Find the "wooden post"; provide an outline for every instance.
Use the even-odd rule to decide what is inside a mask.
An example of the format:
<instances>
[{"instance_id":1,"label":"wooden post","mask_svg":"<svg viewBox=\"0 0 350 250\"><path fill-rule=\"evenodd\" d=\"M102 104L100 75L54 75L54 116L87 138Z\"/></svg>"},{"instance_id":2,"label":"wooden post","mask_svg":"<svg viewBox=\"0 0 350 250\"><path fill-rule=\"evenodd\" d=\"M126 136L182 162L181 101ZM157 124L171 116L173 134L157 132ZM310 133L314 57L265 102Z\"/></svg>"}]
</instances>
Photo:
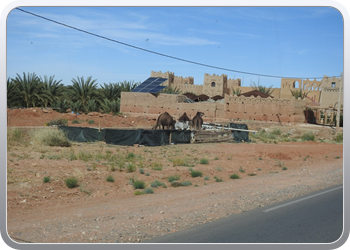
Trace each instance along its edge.
<instances>
[{"instance_id":1,"label":"wooden post","mask_svg":"<svg viewBox=\"0 0 350 250\"><path fill-rule=\"evenodd\" d=\"M169 138L169 144L171 144L172 137L172 133L171 131Z\"/></svg>"},{"instance_id":2,"label":"wooden post","mask_svg":"<svg viewBox=\"0 0 350 250\"><path fill-rule=\"evenodd\" d=\"M343 75L341 72L341 78L339 83L340 83L339 89L338 102L338 106L336 118L336 128L339 129L340 123L340 116L341 100L341 92L343 80Z\"/></svg>"}]
</instances>

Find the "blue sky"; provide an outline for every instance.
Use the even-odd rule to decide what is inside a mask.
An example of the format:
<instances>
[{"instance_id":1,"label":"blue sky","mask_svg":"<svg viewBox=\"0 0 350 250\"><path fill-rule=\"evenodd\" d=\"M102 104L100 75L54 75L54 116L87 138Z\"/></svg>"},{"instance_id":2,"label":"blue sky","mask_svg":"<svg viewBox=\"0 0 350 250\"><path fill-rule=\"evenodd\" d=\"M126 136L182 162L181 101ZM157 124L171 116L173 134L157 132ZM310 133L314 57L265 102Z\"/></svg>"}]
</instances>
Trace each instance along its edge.
<instances>
[{"instance_id":1,"label":"blue sky","mask_svg":"<svg viewBox=\"0 0 350 250\"><path fill-rule=\"evenodd\" d=\"M150 76L151 71L173 72L178 76L192 76L196 85L203 84L204 74L225 74L230 78L242 78L242 86L250 86L252 82L266 86L280 87L281 78L259 76L257 74L276 76L310 78L328 76L339 76L343 69L343 21L341 13L333 7L21 7L21 9L64 24L117 41L147 50L217 68L207 67L165 57L94 36L51 22L16 9L10 12L7 19L7 77L13 78L20 74L33 72L42 77L55 75L55 80L61 80L66 85L70 85L73 78L92 76L99 84L126 81L142 82ZM234 71L241 71L255 74L244 74Z\"/></svg>"}]
</instances>

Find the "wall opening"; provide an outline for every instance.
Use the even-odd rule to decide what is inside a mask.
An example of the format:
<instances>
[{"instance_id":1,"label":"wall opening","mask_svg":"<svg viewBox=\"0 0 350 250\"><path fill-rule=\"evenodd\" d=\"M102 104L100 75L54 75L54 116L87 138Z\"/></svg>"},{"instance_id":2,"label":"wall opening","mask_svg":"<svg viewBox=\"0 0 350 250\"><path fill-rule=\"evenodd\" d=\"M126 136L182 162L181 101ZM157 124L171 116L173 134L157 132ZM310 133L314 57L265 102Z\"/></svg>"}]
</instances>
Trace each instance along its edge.
<instances>
[{"instance_id":1,"label":"wall opening","mask_svg":"<svg viewBox=\"0 0 350 250\"><path fill-rule=\"evenodd\" d=\"M293 88L299 88L299 82L298 81L294 81L293 84Z\"/></svg>"},{"instance_id":2,"label":"wall opening","mask_svg":"<svg viewBox=\"0 0 350 250\"><path fill-rule=\"evenodd\" d=\"M215 87L215 82L212 82L211 85L211 87Z\"/></svg>"}]
</instances>

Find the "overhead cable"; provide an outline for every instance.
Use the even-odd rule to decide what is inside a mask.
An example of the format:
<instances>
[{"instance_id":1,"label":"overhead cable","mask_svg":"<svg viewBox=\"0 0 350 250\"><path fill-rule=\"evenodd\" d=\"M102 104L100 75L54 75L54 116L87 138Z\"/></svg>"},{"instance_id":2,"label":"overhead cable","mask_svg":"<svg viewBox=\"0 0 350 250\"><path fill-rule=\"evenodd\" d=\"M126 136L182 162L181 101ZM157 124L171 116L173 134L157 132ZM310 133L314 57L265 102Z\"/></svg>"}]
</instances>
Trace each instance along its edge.
<instances>
[{"instance_id":1,"label":"overhead cable","mask_svg":"<svg viewBox=\"0 0 350 250\"><path fill-rule=\"evenodd\" d=\"M274 78L285 78L306 79L322 79L325 77L295 77L281 76L262 74L242 71L230 69L225 68L206 64L193 61L176 57L161 53L155 51L149 50L139 47L126 43L113 39L103 36L72 26L53 20L34 13L24 10L20 8L15 8L18 10L23 12L43 19L57 24L60 25L85 33L93 36L120 44L126 46L143 51L172 59L185 62L202 66L221 70L250 75L251 75Z\"/></svg>"}]
</instances>

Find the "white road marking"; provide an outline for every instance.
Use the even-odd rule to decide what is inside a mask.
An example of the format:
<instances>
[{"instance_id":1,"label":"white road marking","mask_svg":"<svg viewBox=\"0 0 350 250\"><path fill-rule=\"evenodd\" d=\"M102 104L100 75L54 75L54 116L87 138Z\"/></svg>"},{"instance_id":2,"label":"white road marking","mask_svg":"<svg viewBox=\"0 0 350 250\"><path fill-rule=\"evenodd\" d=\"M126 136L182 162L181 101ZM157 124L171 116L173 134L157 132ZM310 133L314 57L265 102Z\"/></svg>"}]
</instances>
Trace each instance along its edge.
<instances>
[{"instance_id":1,"label":"white road marking","mask_svg":"<svg viewBox=\"0 0 350 250\"><path fill-rule=\"evenodd\" d=\"M277 206L273 207L269 209L264 210L263 212L269 212L280 208L283 207L299 202L305 200L321 195L325 194L326 193L331 192L335 190L343 188L343 186L339 186L341 187L334 188L317 194L308 196L303 198L301 198L297 200L293 201Z\"/></svg>"}]
</instances>

